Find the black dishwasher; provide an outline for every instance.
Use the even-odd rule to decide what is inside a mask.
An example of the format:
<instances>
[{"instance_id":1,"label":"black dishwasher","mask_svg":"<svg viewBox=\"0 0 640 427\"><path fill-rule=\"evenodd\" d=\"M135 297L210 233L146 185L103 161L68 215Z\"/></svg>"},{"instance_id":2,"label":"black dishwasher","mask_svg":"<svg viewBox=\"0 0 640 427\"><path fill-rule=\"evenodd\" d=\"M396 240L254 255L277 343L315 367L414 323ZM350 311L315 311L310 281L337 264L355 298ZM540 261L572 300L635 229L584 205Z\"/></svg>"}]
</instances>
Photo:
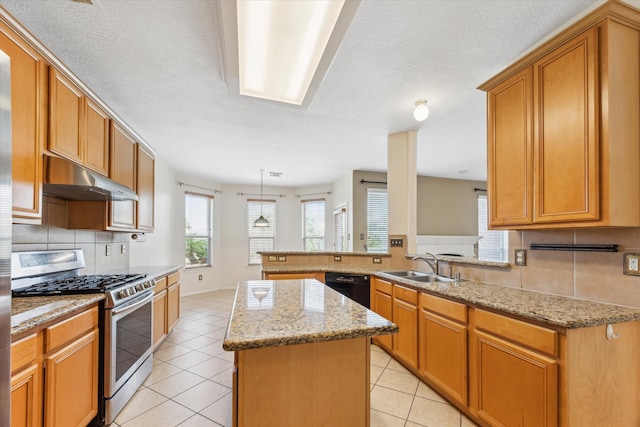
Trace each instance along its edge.
<instances>
[{"instance_id":1,"label":"black dishwasher","mask_svg":"<svg viewBox=\"0 0 640 427\"><path fill-rule=\"evenodd\" d=\"M325 284L331 288L353 300L370 309L370 276L368 275L345 273L325 272Z\"/></svg>"}]
</instances>

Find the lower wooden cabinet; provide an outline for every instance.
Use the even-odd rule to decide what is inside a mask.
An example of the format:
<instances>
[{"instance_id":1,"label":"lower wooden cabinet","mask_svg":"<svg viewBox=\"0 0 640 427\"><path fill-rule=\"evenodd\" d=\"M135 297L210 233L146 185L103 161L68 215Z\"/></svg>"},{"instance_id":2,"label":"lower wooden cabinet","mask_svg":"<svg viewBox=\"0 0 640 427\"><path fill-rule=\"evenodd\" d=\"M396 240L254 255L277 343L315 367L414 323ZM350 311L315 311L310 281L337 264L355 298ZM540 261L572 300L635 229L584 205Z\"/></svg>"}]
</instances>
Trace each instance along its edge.
<instances>
[{"instance_id":1,"label":"lower wooden cabinet","mask_svg":"<svg viewBox=\"0 0 640 427\"><path fill-rule=\"evenodd\" d=\"M304 273L263 273L263 278L266 280L282 280L305 279L315 279L323 283L325 283L324 272L308 272Z\"/></svg>"},{"instance_id":2,"label":"lower wooden cabinet","mask_svg":"<svg viewBox=\"0 0 640 427\"><path fill-rule=\"evenodd\" d=\"M370 302L371 310L388 320L392 321L393 315L393 304L392 300L393 296L393 283L380 279L376 277L371 277L371 295ZM389 352L392 352L392 335L383 335L372 338L373 343L382 347Z\"/></svg>"},{"instance_id":3,"label":"lower wooden cabinet","mask_svg":"<svg viewBox=\"0 0 640 427\"><path fill-rule=\"evenodd\" d=\"M173 329L180 317L180 273L176 272L167 276L156 278L156 282L155 293L153 303L154 316L153 325L153 339L154 349L158 347L166 337Z\"/></svg>"},{"instance_id":4,"label":"lower wooden cabinet","mask_svg":"<svg viewBox=\"0 0 640 427\"><path fill-rule=\"evenodd\" d=\"M11 347L11 427L37 427L41 425L42 393L42 364L39 360L42 351L41 338L38 334L33 334L13 343Z\"/></svg>"},{"instance_id":5,"label":"lower wooden cabinet","mask_svg":"<svg viewBox=\"0 0 640 427\"><path fill-rule=\"evenodd\" d=\"M85 426L97 415L98 403L98 375L99 351L98 308L94 307L75 315L12 343L11 414L11 427L43 426L49 427Z\"/></svg>"},{"instance_id":6,"label":"lower wooden cabinet","mask_svg":"<svg viewBox=\"0 0 640 427\"><path fill-rule=\"evenodd\" d=\"M427 294L420 293L419 336L419 372L421 376L429 380L437 389L462 405L466 406L468 401L468 382L467 309L466 305Z\"/></svg>"},{"instance_id":7,"label":"lower wooden cabinet","mask_svg":"<svg viewBox=\"0 0 640 427\"><path fill-rule=\"evenodd\" d=\"M395 285L393 288L393 316L392 321L397 324L400 331L392 336L392 347L394 355L405 362L406 366L415 370L418 368L418 292L401 286Z\"/></svg>"}]
</instances>

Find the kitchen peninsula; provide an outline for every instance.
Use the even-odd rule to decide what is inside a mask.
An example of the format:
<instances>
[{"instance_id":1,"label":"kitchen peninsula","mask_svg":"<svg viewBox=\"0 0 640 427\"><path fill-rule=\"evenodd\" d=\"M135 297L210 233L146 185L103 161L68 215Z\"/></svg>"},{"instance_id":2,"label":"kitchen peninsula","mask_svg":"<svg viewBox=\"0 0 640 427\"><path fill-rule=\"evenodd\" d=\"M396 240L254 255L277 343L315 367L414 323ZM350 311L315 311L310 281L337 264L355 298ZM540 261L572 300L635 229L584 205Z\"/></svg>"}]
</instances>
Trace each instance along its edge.
<instances>
[{"instance_id":1,"label":"kitchen peninsula","mask_svg":"<svg viewBox=\"0 0 640 427\"><path fill-rule=\"evenodd\" d=\"M233 381L233 426L255 425L274 426L369 426L369 401L370 337L398 333L398 326L313 279L298 280L262 280L239 282L223 345L224 350L235 351L235 369Z\"/></svg>"}]
</instances>

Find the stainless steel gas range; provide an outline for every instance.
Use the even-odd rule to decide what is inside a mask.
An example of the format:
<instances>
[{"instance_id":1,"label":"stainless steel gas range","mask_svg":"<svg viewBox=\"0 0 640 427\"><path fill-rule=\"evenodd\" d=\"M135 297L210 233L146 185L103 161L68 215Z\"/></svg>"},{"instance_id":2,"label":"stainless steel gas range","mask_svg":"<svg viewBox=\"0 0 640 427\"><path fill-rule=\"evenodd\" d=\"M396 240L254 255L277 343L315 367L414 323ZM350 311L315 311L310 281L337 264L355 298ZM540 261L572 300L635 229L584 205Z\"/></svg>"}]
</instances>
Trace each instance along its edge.
<instances>
[{"instance_id":1,"label":"stainless steel gas range","mask_svg":"<svg viewBox=\"0 0 640 427\"><path fill-rule=\"evenodd\" d=\"M12 298L35 296L51 296L69 294L104 293L106 298L102 305L102 314L99 325L101 349L100 371L99 412L91 425L107 425L111 423L137 390L152 370L153 308L153 297L155 281L144 274L80 275L79 270L86 266L82 249L66 250L18 252L12 253Z\"/></svg>"}]
</instances>

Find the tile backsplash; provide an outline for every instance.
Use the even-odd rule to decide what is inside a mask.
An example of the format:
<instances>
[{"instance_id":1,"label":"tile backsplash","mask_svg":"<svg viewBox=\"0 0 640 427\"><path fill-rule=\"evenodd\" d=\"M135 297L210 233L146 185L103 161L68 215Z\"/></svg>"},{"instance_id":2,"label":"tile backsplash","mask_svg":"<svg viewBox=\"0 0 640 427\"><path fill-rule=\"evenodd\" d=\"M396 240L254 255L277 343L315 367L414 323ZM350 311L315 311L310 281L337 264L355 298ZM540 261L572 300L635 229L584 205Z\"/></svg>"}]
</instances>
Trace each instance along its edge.
<instances>
[{"instance_id":1,"label":"tile backsplash","mask_svg":"<svg viewBox=\"0 0 640 427\"><path fill-rule=\"evenodd\" d=\"M509 261L511 265L509 269L452 265L453 271L460 271L462 277L531 290L575 297L590 300L640 308L640 277L623 275L623 253L628 252L640 253L640 228L544 230L536 231L510 231L509 236ZM530 243L618 244L618 253L530 250ZM527 265L522 267L514 265L514 249L527 249Z\"/></svg>"},{"instance_id":2,"label":"tile backsplash","mask_svg":"<svg viewBox=\"0 0 640 427\"><path fill-rule=\"evenodd\" d=\"M78 248L83 249L86 265L80 274L97 274L129 267L129 257L130 233L87 230L70 230L66 228L66 201L45 196L43 206L43 218L42 225L12 224L12 248L13 252L22 251L66 249ZM110 246L110 255L107 256L107 246Z\"/></svg>"}]
</instances>

